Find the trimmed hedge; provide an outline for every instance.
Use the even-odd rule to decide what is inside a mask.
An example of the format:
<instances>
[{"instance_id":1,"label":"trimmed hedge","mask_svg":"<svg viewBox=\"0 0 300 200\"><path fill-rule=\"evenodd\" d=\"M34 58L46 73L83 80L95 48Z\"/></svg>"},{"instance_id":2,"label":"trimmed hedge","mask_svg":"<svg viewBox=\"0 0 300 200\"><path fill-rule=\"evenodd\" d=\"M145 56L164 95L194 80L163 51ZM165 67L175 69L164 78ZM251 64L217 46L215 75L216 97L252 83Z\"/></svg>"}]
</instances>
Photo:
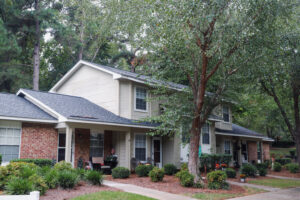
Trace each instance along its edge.
<instances>
[{"instance_id":1,"label":"trimmed hedge","mask_svg":"<svg viewBox=\"0 0 300 200\"><path fill-rule=\"evenodd\" d=\"M227 176L225 172L223 171L221 171L217 170L219 171L214 171L207 174L208 188L211 189L227 189L229 188L229 184L226 182Z\"/></svg>"},{"instance_id":2,"label":"trimmed hedge","mask_svg":"<svg viewBox=\"0 0 300 200\"><path fill-rule=\"evenodd\" d=\"M61 161L59 162L54 165L54 169L58 170L59 171L67 170L71 170L73 169L72 164L65 161Z\"/></svg>"},{"instance_id":3,"label":"trimmed hedge","mask_svg":"<svg viewBox=\"0 0 300 200\"><path fill-rule=\"evenodd\" d=\"M63 170L58 172L58 180L59 186L63 188L64 189L70 189L74 188L77 184L79 180L79 178L78 174L74 171L67 170Z\"/></svg>"},{"instance_id":4,"label":"trimmed hedge","mask_svg":"<svg viewBox=\"0 0 300 200\"><path fill-rule=\"evenodd\" d=\"M295 173L299 172L299 165L295 163L290 163L286 165L286 169L290 171L291 173Z\"/></svg>"},{"instance_id":5,"label":"trimmed hedge","mask_svg":"<svg viewBox=\"0 0 300 200\"><path fill-rule=\"evenodd\" d=\"M180 184L185 187L193 187L194 185L194 176L191 174L190 174L188 170L184 169L185 170L182 170L177 173L176 172L176 177L178 177L180 181Z\"/></svg>"},{"instance_id":6,"label":"trimmed hedge","mask_svg":"<svg viewBox=\"0 0 300 200\"><path fill-rule=\"evenodd\" d=\"M128 178L130 174L130 170L124 167L117 167L113 169L112 170L112 177L115 178L120 178L125 179L123 178Z\"/></svg>"},{"instance_id":7,"label":"trimmed hedge","mask_svg":"<svg viewBox=\"0 0 300 200\"><path fill-rule=\"evenodd\" d=\"M20 162L33 163L38 166L41 167L48 166L52 166L52 160L48 159L15 159L10 161L11 162ZM1 165L1 161L0 163Z\"/></svg>"},{"instance_id":8,"label":"trimmed hedge","mask_svg":"<svg viewBox=\"0 0 300 200\"><path fill-rule=\"evenodd\" d=\"M267 169L265 168L259 168L258 171L260 176L266 176L267 174Z\"/></svg>"},{"instance_id":9,"label":"trimmed hedge","mask_svg":"<svg viewBox=\"0 0 300 200\"><path fill-rule=\"evenodd\" d=\"M275 159L275 162L277 162L281 164L282 166L288 164L292 162L292 159L290 158L279 158Z\"/></svg>"},{"instance_id":10,"label":"trimmed hedge","mask_svg":"<svg viewBox=\"0 0 300 200\"><path fill-rule=\"evenodd\" d=\"M88 180L91 184L96 185L101 185L103 181L103 177L102 173L97 171L91 170L90 170L86 172L86 180Z\"/></svg>"},{"instance_id":11,"label":"trimmed hedge","mask_svg":"<svg viewBox=\"0 0 300 200\"><path fill-rule=\"evenodd\" d=\"M177 170L177 167L173 164L167 164L165 165L164 166L164 170L166 175L172 175L176 174Z\"/></svg>"},{"instance_id":12,"label":"trimmed hedge","mask_svg":"<svg viewBox=\"0 0 300 200\"><path fill-rule=\"evenodd\" d=\"M279 172L281 171L282 167L280 163L279 162L275 162L273 168L274 171Z\"/></svg>"},{"instance_id":13,"label":"trimmed hedge","mask_svg":"<svg viewBox=\"0 0 300 200\"><path fill-rule=\"evenodd\" d=\"M226 168L225 171L226 174L228 178L235 178L236 176L236 171L234 169L230 168Z\"/></svg>"},{"instance_id":14,"label":"trimmed hedge","mask_svg":"<svg viewBox=\"0 0 300 200\"><path fill-rule=\"evenodd\" d=\"M251 177L255 177L257 172L257 169L254 165L250 164L244 164L241 169L241 174L245 174L248 178L249 176Z\"/></svg>"},{"instance_id":15,"label":"trimmed hedge","mask_svg":"<svg viewBox=\"0 0 300 200\"><path fill-rule=\"evenodd\" d=\"M164 169L159 169L158 167L154 167L149 173L149 175L151 179L152 182L158 182L163 180L164 176Z\"/></svg>"},{"instance_id":16,"label":"trimmed hedge","mask_svg":"<svg viewBox=\"0 0 300 200\"><path fill-rule=\"evenodd\" d=\"M147 177L149 173L154 167L153 165L140 165L135 168L135 173L140 177Z\"/></svg>"}]
</instances>

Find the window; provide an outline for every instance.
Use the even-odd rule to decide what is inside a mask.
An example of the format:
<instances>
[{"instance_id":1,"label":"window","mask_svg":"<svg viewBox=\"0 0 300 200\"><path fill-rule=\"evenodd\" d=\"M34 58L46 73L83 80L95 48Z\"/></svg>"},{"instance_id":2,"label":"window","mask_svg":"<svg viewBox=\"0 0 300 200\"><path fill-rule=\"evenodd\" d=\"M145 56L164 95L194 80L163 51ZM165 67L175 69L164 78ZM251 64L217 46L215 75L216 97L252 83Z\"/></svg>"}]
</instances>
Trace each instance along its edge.
<instances>
[{"instance_id":1,"label":"window","mask_svg":"<svg viewBox=\"0 0 300 200\"><path fill-rule=\"evenodd\" d=\"M231 145L230 141L225 141L224 144L224 150L225 154L231 154Z\"/></svg>"},{"instance_id":2,"label":"window","mask_svg":"<svg viewBox=\"0 0 300 200\"><path fill-rule=\"evenodd\" d=\"M140 161L146 161L146 135L137 134L136 136L135 134L135 158Z\"/></svg>"},{"instance_id":3,"label":"window","mask_svg":"<svg viewBox=\"0 0 300 200\"><path fill-rule=\"evenodd\" d=\"M91 133L90 138L90 157L103 157L104 155L104 138L103 134L99 133Z\"/></svg>"},{"instance_id":4,"label":"window","mask_svg":"<svg viewBox=\"0 0 300 200\"><path fill-rule=\"evenodd\" d=\"M229 110L228 106L223 106L223 119L225 122L229 122Z\"/></svg>"},{"instance_id":5,"label":"window","mask_svg":"<svg viewBox=\"0 0 300 200\"><path fill-rule=\"evenodd\" d=\"M9 162L10 160L19 158L20 136L21 138L21 129L9 128L0 128L0 153L2 156L3 163L4 162Z\"/></svg>"},{"instance_id":6,"label":"window","mask_svg":"<svg viewBox=\"0 0 300 200\"><path fill-rule=\"evenodd\" d=\"M66 144L66 134L64 133L59 133L58 148L58 162L64 160L65 160L65 156Z\"/></svg>"},{"instance_id":7,"label":"window","mask_svg":"<svg viewBox=\"0 0 300 200\"><path fill-rule=\"evenodd\" d=\"M202 130L202 144L210 144L209 128L209 123L208 125L207 123L203 125Z\"/></svg>"},{"instance_id":8,"label":"window","mask_svg":"<svg viewBox=\"0 0 300 200\"><path fill-rule=\"evenodd\" d=\"M261 146L261 142L257 142L257 159L261 161L262 159L262 152L261 149L262 151Z\"/></svg>"},{"instance_id":9,"label":"window","mask_svg":"<svg viewBox=\"0 0 300 200\"><path fill-rule=\"evenodd\" d=\"M137 87L136 86L135 101L135 109L140 110L146 111L147 109L147 104L146 100L147 94L147 90L143 88Z\"/></svg>"}]
</instances>

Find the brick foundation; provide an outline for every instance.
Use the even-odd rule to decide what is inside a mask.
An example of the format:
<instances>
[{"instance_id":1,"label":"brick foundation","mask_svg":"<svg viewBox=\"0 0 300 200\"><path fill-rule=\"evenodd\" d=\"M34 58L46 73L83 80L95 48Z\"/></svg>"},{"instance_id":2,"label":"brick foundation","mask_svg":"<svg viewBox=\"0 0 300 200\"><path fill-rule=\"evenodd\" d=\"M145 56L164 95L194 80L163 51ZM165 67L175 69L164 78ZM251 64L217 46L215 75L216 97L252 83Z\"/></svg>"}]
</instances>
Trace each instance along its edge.
<instances>
[{"instance_id":1,"label":"brick foundation","mask_svg":"<svg viewBox=\"0 0 300 200\"><path fill-rule=\"evenodd\" d=\"M257 162L257 142L255 141L248 141L248 158L249 156L248 162L251 163L254 161L256 164Z\"/></svg>"},{"instance_id":2,"label":"brick foundation","mask_svg":"<svg viewBox=\"0 0 300 200\"><path fill-rule=\"evenodd\" d=\"M90 144L90 130L88 129L75 129L75 162L74 164L76 168L80 157L85 161L83 162L89 161L90 149L89 150Z\"/></svg>"},{"instance_id":3,"label":"brick foundation","mask_svg":"<svg viewBox=\"0 0 300 200\"><path fill-rule=\"evenodd\" d=\"M22 126L21 147L20 154L20 158L32 158L57 159L58 131L55 129L53 125L41 124L27 123L23 123Z\"/></svg>"},{"instance_id":4,"label":"brick foundation","mask_svg":"<svg viewBox=\"0 0 300 200\"><path fill-rule=\"evenodd\" d=\"M268 142L263 142L263 159L266 160L270 160L270 143Z\"/></svg>"}]
</instances>

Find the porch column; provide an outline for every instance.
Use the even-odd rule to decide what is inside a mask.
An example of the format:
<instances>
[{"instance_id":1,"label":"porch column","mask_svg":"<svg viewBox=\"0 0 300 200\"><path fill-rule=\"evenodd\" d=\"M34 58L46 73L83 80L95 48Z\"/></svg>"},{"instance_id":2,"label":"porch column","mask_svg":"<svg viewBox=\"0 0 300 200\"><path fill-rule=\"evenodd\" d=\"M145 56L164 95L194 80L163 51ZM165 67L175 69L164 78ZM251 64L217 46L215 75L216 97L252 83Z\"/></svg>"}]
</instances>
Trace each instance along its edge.
<instances>
[{"instance_id":1,"label":"porch column","mask_svg":"<svg viewBox=\"0 0 300 200\"><path fill-rule=\"evenodd\" d=\"M131 169L131 161L130 163L131 155L131 132L126 132L125 139L125 147L126 151L125 153L126 157L125 155L126 161L126 167L129 169Z\"/></svg>"},{"instance_id":2,"label":"porch column","mask_svg":"<svg viewBox=\"0 0 300 200\"><path fill-rule=\"evenodd\" d=\"M71 143L72 139L72 135L74 131L74 129L69 127L68 125L66 128L66 141L65 156L65 161L71 163L71 151L72 141Z\"/></svg>"}]
</instances>

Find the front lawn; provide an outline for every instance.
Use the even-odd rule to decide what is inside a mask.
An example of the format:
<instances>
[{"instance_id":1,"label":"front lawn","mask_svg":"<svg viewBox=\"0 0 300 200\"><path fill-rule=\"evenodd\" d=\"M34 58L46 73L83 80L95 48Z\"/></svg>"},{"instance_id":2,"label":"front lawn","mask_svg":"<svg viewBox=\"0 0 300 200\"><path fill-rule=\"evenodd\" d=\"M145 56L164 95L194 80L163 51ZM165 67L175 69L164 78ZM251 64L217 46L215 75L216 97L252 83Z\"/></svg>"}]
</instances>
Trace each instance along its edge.
<instances>
[{"instance_id":1,"label":"front lawn","mask_svg":"<svg viewBox=\"0 0 300 200\"><path fill-rule=\"evenodd\" d=\"M244 193L198 193L191 196L197 199L203 199L216 200L220 200L232 198L243 196L255 194L259 193L266 192L265 190L255 188L245 187L244 188L246 191L246 193L242 194Z\"/></svg>"},{"instance_id":2,"label":"front lawn","mask_svg":"<svg viewBox=\"0 0 300 200\"><path fill-rule=\"evenodd\" d=\"M262 185L271 187L280 188L285 188L300 187L300 180L296 180L278 179L262 179L258 180L249 180L248 183L253 184Z\"/></svg>"},{"instance_id":3,"label":"front lawn","mask_svg":"<svg viewBox=\"0 0 300 200\"><path fill-rule=\"evenodd\" d=\"M152 198L146 197L141 195L129 193L116 191L102 191L100 192L95 193L79 196L72 199L73 200L155 200Z\"/></svg>"}]
</instances>

